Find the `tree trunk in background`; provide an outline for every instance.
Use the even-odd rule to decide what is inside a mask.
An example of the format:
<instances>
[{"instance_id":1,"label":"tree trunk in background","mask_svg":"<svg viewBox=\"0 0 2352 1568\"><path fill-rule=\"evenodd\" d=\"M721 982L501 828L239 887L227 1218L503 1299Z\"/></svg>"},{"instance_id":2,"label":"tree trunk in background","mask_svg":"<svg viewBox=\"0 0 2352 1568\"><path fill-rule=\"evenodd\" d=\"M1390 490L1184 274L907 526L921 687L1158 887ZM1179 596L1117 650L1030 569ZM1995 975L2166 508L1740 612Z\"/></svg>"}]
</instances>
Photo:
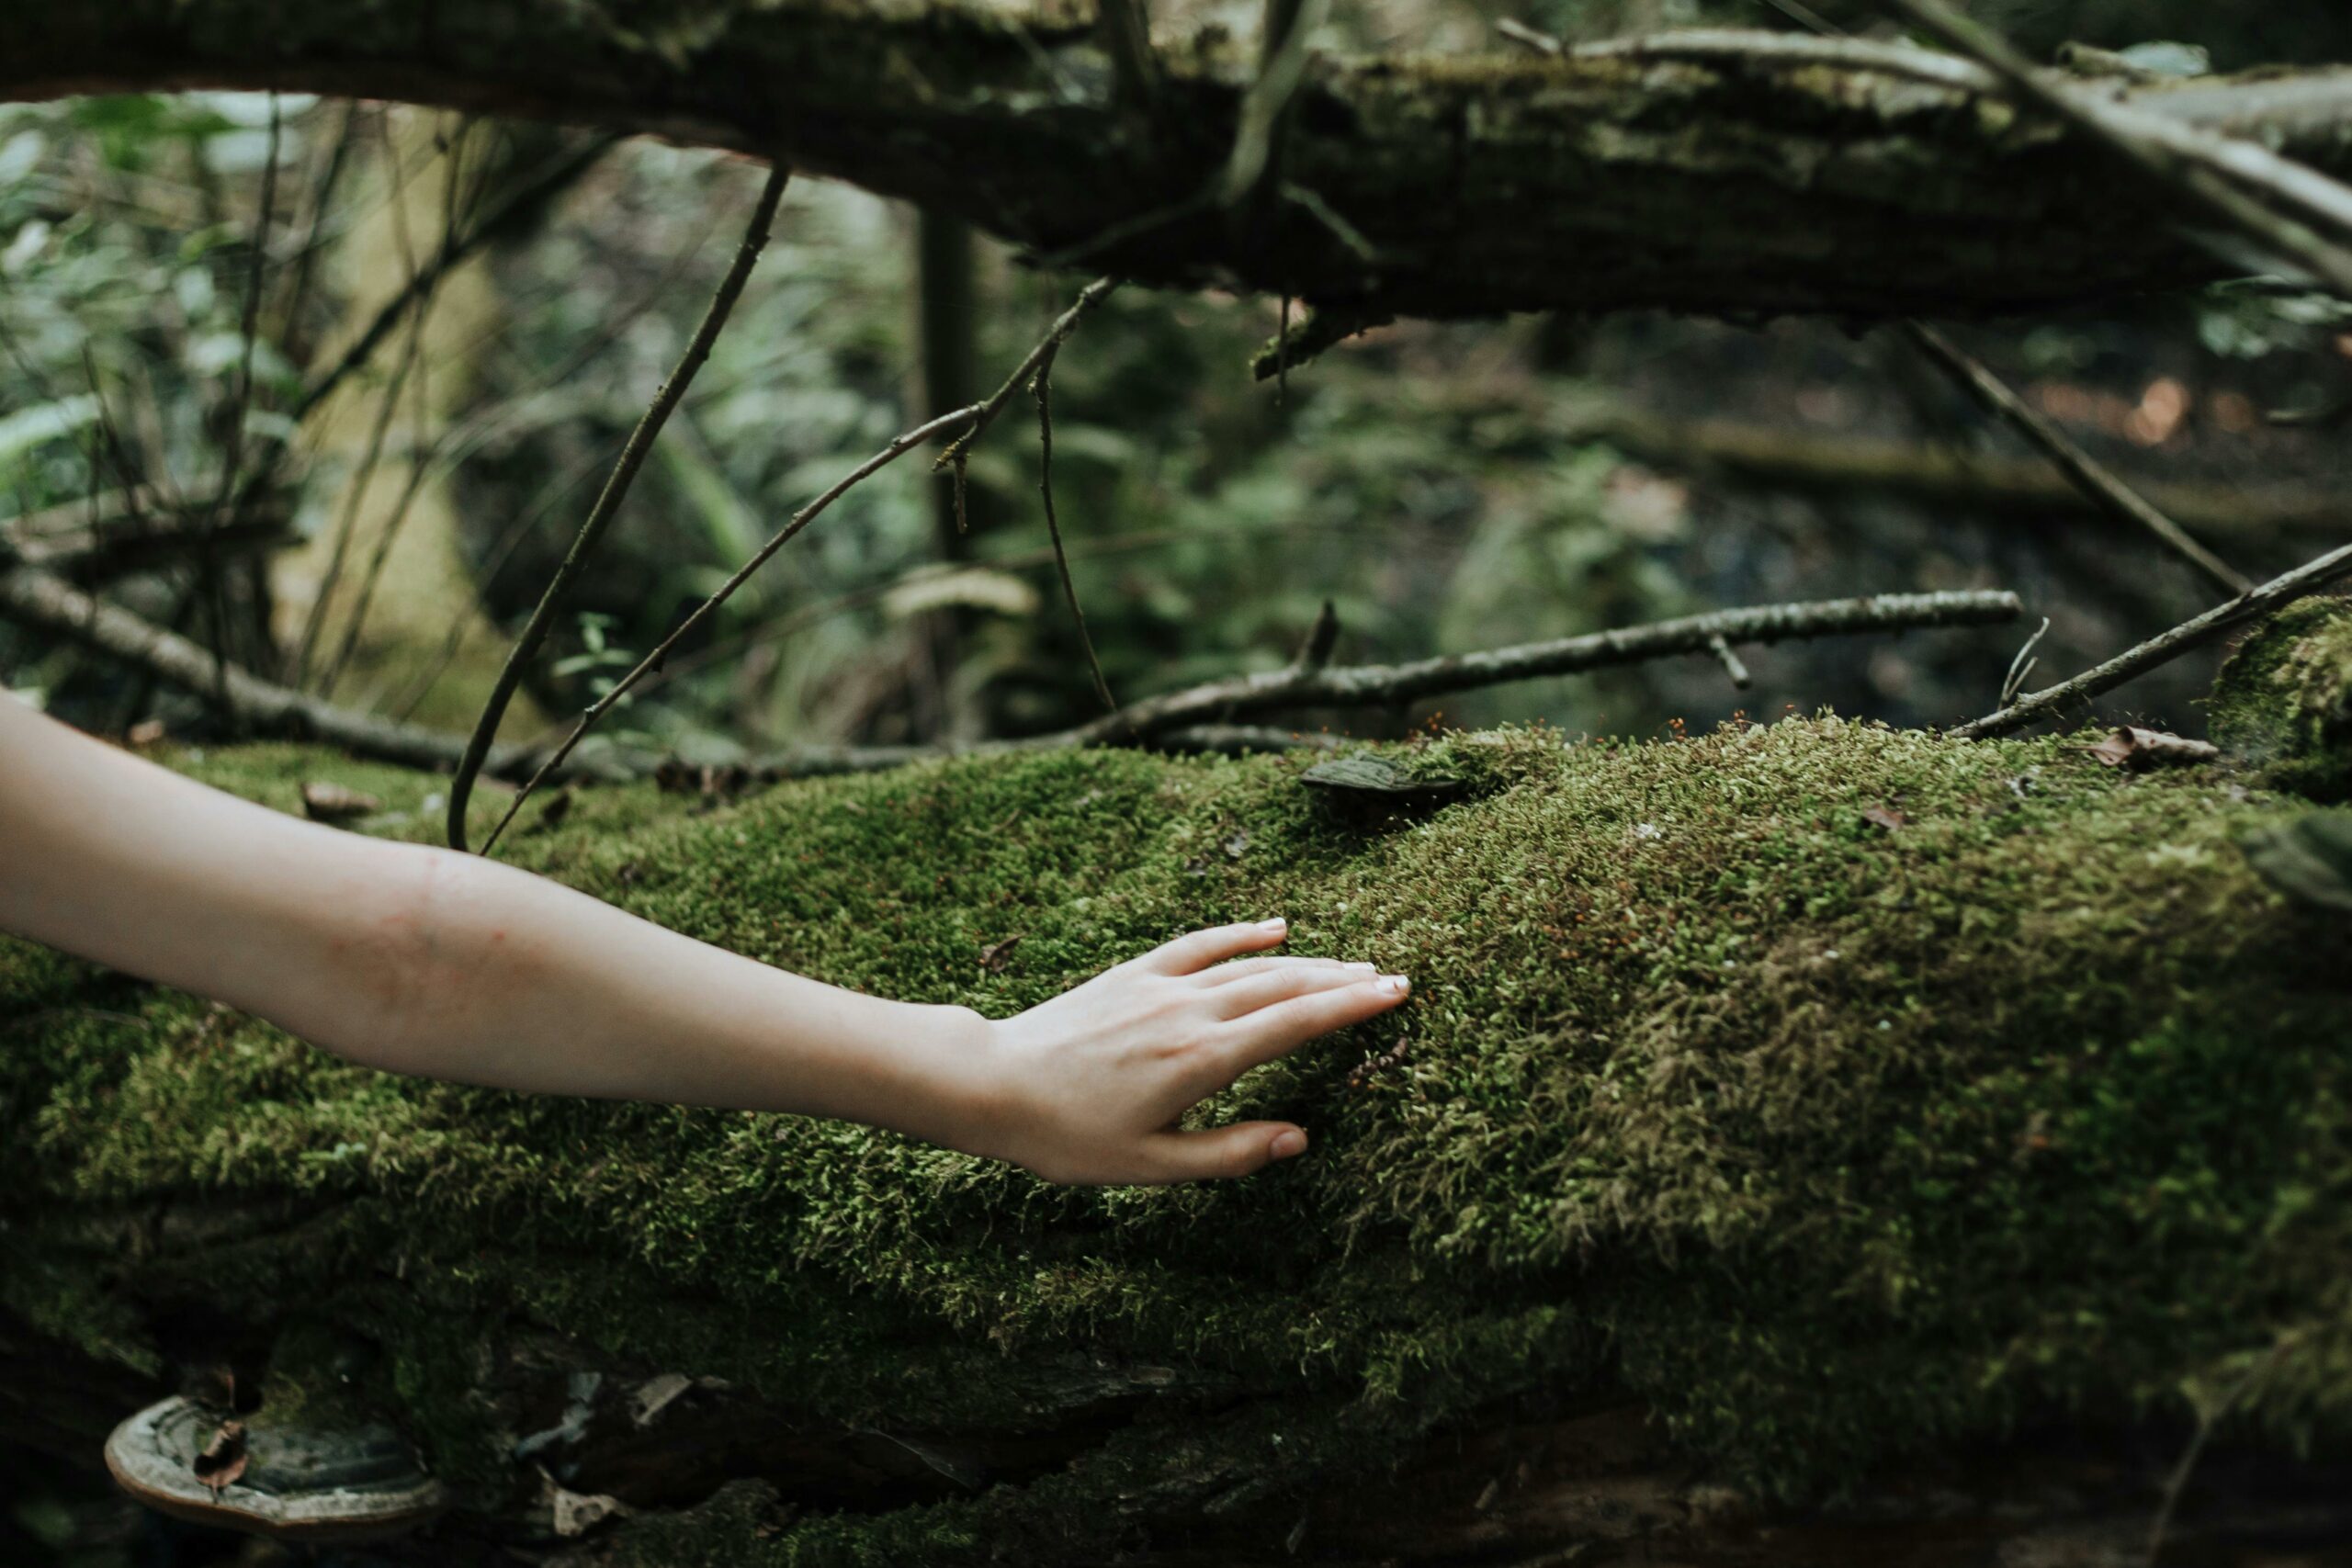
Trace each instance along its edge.
<instances>
[{"instance_id":1,"label":"tree trunk in background","mask_svg":"<svg viewBox=\"0 0 2352 1568\"><path fill-rule=\"evenodd\" d=\"M2072 134L2013 109L1974 66L1922 50L1758 33L1698 33L1624 41L1563 59L1317 59L1308 68L1283 146L1276 218L1238 226L1204 197L1225 164L1254 61L1228 43L1166 47L1165 111L1142 127L1118 110L1091 7L1022 15L995 7L632 6L627 20L563 0L487 0L416 16L357 0L316 0L296 10L243 0L126 0L107 6L14 6L0 14L0 97L224 85L375 96L643 130L776 158L954 215L1075 266L1180 288L1216 284L1372 312L1455 317L1544 308L1958 315L2039 310L2205 281L2228 271L2178 226L2177 205ZM2352 169L2352 71L2314 71L2134 86L2124 96L2154 112L2259 137L2331 171Z\"/></svg>"},{"instance_id":2,"label":"tree trunk in background","mask_svg":"<svg viewBox=\"0 0 2352 1568\"><path fill-rule=\"evenodd\" d=\"M469 359L501 320L500 295L483 257L477 254L442 278L426 303L423 337L371 472L359 473L395 373L407 355L409 321L403 319L376 349L368 371L353 374L319 414L318 455L341 471L341 480L318 511L324 523L301 547L273 560L279 647L294 649L322 588L355 485L365 482L308 671L311 690L335 663L377 554L394 527L353 654L338 687L338 699L365 707L385 699L379 682L402 682L437 656L455 617L469 620L461 652L413 716L424 725L462 730L476 714L504 653L504 640L482 615L445 473L428 473L409 497L417 459L468 400ZM478 132L461 172L435 150L454 130L443 114L393 111L389 145L404 168L397 210L379 143L373 178L381 197L368 204L334 256L347 294L346 332L359 333L409 281L409 259L426 266L443 243L453 171L471 190L494 192L503 170L543 153L542 136L509 140ZM334 338L322 344L313 364L332 365L344 344ZM497 160L486 171L476 157Z\"/></svg>"}]
</instances>

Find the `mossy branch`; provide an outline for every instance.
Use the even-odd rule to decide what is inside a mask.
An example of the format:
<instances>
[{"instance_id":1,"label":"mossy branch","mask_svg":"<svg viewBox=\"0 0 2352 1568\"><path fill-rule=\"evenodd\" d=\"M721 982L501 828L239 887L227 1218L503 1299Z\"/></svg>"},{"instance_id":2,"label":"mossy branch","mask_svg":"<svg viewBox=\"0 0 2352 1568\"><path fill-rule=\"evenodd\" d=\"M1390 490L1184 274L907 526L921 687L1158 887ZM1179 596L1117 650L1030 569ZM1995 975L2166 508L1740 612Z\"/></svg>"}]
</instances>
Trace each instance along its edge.
<instances>
[{"instance_id":1,"label":"mossy branch","mask_svg":"<svg viewBox=\"0 0 2352 1568\"><path fill-rule=\"evenodd\" d=\"M125 0L116 6L12 7L0 17L0 96L223 85L387 97L662 134L774 158L965 218L1043 256L1091 247L1099 269L1154 286L1193 288L1207 281L1394 315L1457 316L1552 308L1966 315L2038 309L2199 283L2242 270L2178 231L2168 190L2109 177L2114 153L2077 125L2011 111L2002 79L1965 62L1909 48L1757 33L1694 32L1546 57L1307 59L1279 160L1283 185L1314 197L1279 202L1269 223L1236 225L1206 200L1234 147L1256 63L1227 43L1167 44L1152 117L1134 116L1091 7L1050 3L1026 12L949 1L916 7L719 5L692 14L653 3L621 16L553 0L487 0L435 12L429 28L364 0L313 0L296 16L241 0ZM2107 108L2199 140L2332 172L2352 168L2352 74L2308 72L2120 88Z\"/></svg>"}]
</instances>

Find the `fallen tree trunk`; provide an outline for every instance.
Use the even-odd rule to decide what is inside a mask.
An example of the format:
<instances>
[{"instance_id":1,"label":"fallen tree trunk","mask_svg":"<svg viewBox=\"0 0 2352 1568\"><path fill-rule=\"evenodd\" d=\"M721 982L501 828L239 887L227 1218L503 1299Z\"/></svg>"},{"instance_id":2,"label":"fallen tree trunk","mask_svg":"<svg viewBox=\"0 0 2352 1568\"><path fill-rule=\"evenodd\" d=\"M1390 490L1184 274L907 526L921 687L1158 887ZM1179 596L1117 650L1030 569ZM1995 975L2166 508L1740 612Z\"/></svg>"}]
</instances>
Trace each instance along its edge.
<instances>
[{"instance_id":1,"label":"fallen tree trunk","mask_svg":"<svg viewBox=\"0 0 2352 1568\"><path fill-rule=\"evenodd\" d=\"M2035 310L2207 281L2222 269L2182 231L2173 198L2119 173L2106 152L2008 105L1976 66L1919 50L1756 33L1696 33L1628 41L1559 58L1317 60L1287 121L1269 221L1241 224L1207 198L1230 152L1254 58L1227 39L1164 40L1151 112L1117 101L1091 6L757 5L585 6L551 0L489 0L422 11L344 0L286 6L246 0L138 0L115 6L15 6L0 17L0 98L220 85L350 94L600 124L775 157L963 218L1030 249L1153 285L1233 285L1374 314L1454 316L1549 308L1955 315ZM2352 71L2308 71L2130 88L2130 102L2198 127L2249 135L2331 172L2352 170Z\"/></svg>"},{"instance_id":2,"label":"fallen tree trunk","mask_svg":"<svg viewBox=\"0 0 2352 1568\"><path fill-rule=\"evenodd\" d=\"M2225 674L2234 760L2140 774L2105 767L2075 739L1966 743L1834 720L1796 720L1664 744L1566 746L1544 730L1451 738L1399 756L1465 790L1413 816L1350 808L1299 783L1300 759L1186 761L1123 750L974 759L790 785L693 815L642 789L585 790L560 826L516 839L517 859L692 934L840 983L1004 1013L1192 923L1284 911L1299 950L1372 957L1417 977L1407 1010L1252 1076L1216 1111L1298 1118L1317 1139L1306 1158L1239 1185L1119 1191L1050 1189L1018 1171L850 1127L782 1117L521 1098L362 1072L240 1016L18 944L0 949L0 1354L119 1402L210 1367L295 1423L337 1389L402 1422L458 1501L433 1530L370 1550L418 1561L1326 1562L1613 1560L1756 1565L2133 1562L2169 1495L2180 1562L2352 1562L2352 929L2267 889L2233 841L2313 809L2265 782L2352 779L2352 608L2305 605ZM192 772L281 806L320 777L382 797L379 831L429 836L431 780L288 747L216 752ZM87 1454L87 1410L28 1416L16 1393L6 1430Z\"/></svg>"}]
</instances>

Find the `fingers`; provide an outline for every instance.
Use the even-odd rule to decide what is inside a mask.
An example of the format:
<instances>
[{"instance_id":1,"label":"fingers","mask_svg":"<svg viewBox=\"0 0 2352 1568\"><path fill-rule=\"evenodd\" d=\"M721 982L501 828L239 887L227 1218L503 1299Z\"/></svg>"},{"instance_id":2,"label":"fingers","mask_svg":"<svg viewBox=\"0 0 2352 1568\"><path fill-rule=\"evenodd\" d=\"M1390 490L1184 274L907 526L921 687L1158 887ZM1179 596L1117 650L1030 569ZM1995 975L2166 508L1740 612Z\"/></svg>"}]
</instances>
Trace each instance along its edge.
<instances>
[{"instance_id":1,"label":"fingers","mask_svg":"<svg viewBox=\"0 0 2352 1568\"><path fill-rule=\"evenodd\" d=\"M1170 942L1136 960L1140 965L1154 972L1173 976L1191 975L1222 960L1279 945L1287 934L1287 923L1280 918L1264 921L1229 925L1195 931Z\"/></svg>"},{"instance_id":2,"label":"fingers","mask_svg":"<svg viewBox=\"0 0 2352 1568\"><path fill-rule=\"evenodd\" d=\"M1287 1122L1249 1122L1194 1133L1162 1132L1152 1134L1147 1145L1153 1165L1163 1173L1157 1179L1162 1183L1239 1178L1254 1173L1277 1159L1291 1157L1306 1150L1306 1139L1303 1130Z\"/></svg>"},{"instance_id":3,"label":"fingers","mask_svg":"<svg viewBox=\"0 0 2352 1568\"><path fill-rule=\"evenodd\" d=\"M1207 990L1204 999L1216 1018L1229 1021L1292 998L1363 984L1378 978L1373 966L1302 962L1265 969Z\"/></svg>"},{"instance_id":4,"label":"fingers","mask_svg":"<svg viewBox=\"0 0 2352 1568\"><path fill-rule=\"evenodd\" d=\"M1215 964L1199 974L1198 980L1205 987L1220 987L1243 978L1272 971L1295 968L1313 968L1351 972L1359 979L1378 973L1373 964L1318 957L1270 956L1240 959Z\"/></svg>"},{"instance_id":5,"label":"fingers","mask_svg":"<svg viewBox=\"0 0 2352 1568\"><path fill-rule=\"evenodd\" d=\"M1266 1006L1227 1025L1232 1041L1232 1076L1281 1055L1315 1038L1375 1016L1403 1003L1410 989L1403 976L1386 976L1300 996Z\"/></svg>"}]
</instances>

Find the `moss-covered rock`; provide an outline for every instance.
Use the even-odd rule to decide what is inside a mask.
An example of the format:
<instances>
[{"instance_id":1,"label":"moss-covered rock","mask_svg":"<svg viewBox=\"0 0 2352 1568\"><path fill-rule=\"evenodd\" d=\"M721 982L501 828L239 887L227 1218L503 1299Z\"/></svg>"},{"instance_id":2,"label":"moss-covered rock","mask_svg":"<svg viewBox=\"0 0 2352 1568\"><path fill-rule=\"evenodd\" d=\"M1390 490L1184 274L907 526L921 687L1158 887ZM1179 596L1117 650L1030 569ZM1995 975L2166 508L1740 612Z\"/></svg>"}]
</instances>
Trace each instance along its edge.
<instances>
[{"instance_id":1,"label":"moss-covered rock","mask_svg":"<svg viewBox=\"0 0 2352 1568\"><path fill-rule=\"evenodd\" d=\"M2215 742L2264 768L2274 785L2328 800L2352 797L2352 598L2324 597L2303 601L2262 624L2238 646L2220 673L2211 703L2211 722Z\"/></svg>"},{"instance_id":2,"label":"moss-covered rock","mask_svg":"<svg viewBox=\"0 0 2352 1568\"><path fill-rule=\"evenodd\" d=\"M876 1515L715 1516L728 1561L947 1560L959 1542L1045 1560L1198 1512L1360 1474L1437 1424L1513 1402L1611 1390L1645 1403L1685 1452L1738 1483L1815 1493L1889 1461L2060 1418L2085 1430L2220 1403L2260 1442L2340 1444L2352 1395L2352 931L2268 892L2233 840L2297 808L2210 767L2129 776L2096 765L2075 738L1973 744L1823 718L1657 743L1565 745L1544 731L1443 739L1420 760L1471 783L1465 798L1387 821L1334 810L1288 758L1187 761L1112 750L989 759L786 786L711 811L642 789L587 792L561 825L514 840L516 860L695 936L844 985L1006 1014L1193 924L1284 912L1296 951L1372 958L1417 978L1408 1009L1245 1078L1213 1111L1295 1116L1316 1135L1310 1156L1238 1185L1057 1190L1013 1169L848 1126L775 1116L526 1098L363 1072L243 1017L18 944L0 948L0 1306L101 1355L162 1366L189 1313L264 1327L297 1304L381 1346L389 1385L435 1464L480 1500L535 1483L514 1441L553 1417L506 1397L494 1351L556 1335L617 1367L709 1376L841 1429L1060 1434L1052 1462L1006 1463L1003 1484ZM435 782L288 748L182 760L212 782L291 809L302 780L332 777L389 802L377 831L428 835ZM677 1522L640 1519L622 1538L678 1553Z\"/></svg>"}]
</instances>

